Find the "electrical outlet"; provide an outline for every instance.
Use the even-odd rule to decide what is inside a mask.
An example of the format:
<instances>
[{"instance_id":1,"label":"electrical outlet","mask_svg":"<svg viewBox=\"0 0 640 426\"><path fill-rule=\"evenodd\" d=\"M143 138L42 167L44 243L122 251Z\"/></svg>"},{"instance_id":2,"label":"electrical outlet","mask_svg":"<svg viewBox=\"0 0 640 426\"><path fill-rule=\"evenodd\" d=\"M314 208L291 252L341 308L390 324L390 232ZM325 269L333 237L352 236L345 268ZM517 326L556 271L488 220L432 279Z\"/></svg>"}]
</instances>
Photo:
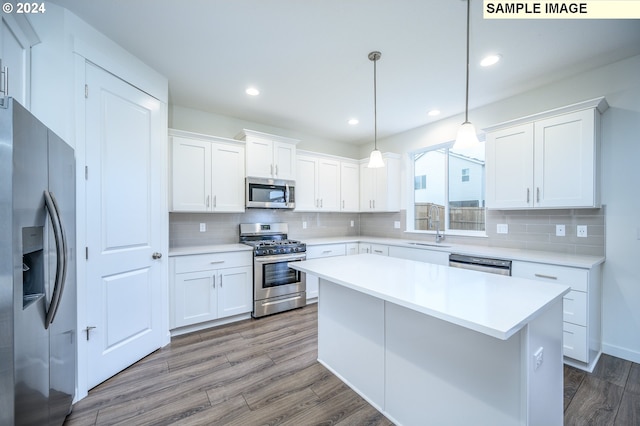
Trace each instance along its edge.
<instances>
[{"instance_id":1,"label":"electrical outlet","mask_svg":"<svg viewBox=\"0 0 640 426\"><path fill-rule=\"evenodd\" d=\"M497 233L500 234L508 234L508 224L497 224Z\"/></svg>"},{"instance_id":2,"label":"electrical outlet","mask_svg":"<svg viewBox=\"0 0 640 426\"><path fill-rule=\"evenodd\" d=\"M543 347L540 347L534 354L533 356L534 360L534 371L535 371L542 365L543 361Z\"/></svg>"},{"instance_id":3,"label":"electrical outlet","mask_svg":"<svg viewBox=\"0 0 640 426\"><path fill-rule=\"evenodd\" d=\"M199 226L199 231L202 232L206 232L206 223L200 223Z\"/></svg>"},{"instance_id":4,"label":"electrical outlet","mask_svg":"<svg viewBox=\"0 0 640 426\"><path fill-rule=\"evenodd\" d=\"M307 222L305 221L303 221L302 224L303 229L307 229Z\"/></svg>"},{"instance_id":5,"label":"electrical outlet","mask_svg":"<svg viewBox=\"0 0 640 426\"><path fill-rule=\"evenodd\" d=\"M394 228L396 229L400 229L401 225L400 221L394 221Z\"/></svg>"},{"instance_id":6,"label":"electrical outlet","mask_svg":"<svg viewBox=\"0 0 640 426\"><path fill-rule=\"evenodd\" d=\"M577 237L587 237L588 235L587 230L587 226L585 225L578 225L577 228Z\"/></svg>"},{"instance_id":7,"label":"electrical outlet","mask_svg":"<svg viewBox=\"0 0 640 426\"><path fill-rule=\"evenodd\" d=\"M354 227L354 220L351 220L350 222L350 226L353 227Z\"/></svg>"},{"instance_id":8,"label":"electrical outlet","mask_svg":"<svg viewBox=\"0 0 640 426\"><path fill-rule=\"evenodd\" d=\"M556 236L565 236L565 225L556 225Z\"/></svg>"}]
</instances>

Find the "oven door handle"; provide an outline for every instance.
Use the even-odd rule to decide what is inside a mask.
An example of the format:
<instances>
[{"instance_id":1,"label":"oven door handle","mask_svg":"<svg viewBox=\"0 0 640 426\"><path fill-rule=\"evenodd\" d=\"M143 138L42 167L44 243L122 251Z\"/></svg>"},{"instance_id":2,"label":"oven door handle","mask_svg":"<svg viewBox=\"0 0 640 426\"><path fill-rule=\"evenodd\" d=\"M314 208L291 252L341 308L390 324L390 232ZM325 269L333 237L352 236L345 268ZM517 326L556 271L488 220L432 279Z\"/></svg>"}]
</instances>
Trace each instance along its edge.
<instances>
[{"instance_id":1,"label":"oven door handle","mask_svg":"<svg viewBox=\"0 0 640 426\"><path fill-rule=\"evenodd\" d=\"M300 254L298 255L283 255L263 256L259 256L255 257L255 262L260 263L268 263L297 261L306 260L306 254Z\"/></svg>"}]
</instances>

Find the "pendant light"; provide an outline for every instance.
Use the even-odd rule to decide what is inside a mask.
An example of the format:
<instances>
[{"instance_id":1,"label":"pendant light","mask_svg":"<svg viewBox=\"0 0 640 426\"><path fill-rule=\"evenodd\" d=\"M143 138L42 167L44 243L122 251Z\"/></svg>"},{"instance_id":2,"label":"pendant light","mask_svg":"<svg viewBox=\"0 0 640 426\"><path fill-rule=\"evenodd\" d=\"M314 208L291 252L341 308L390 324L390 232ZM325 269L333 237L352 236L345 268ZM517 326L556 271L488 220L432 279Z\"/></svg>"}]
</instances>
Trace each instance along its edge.
<instances>
[{"instance_id":1,"label":"pendant light","mask_svg":"<svg viewBox=\"0 0 640 426\"><path fill-rule=\"evenodd\" d=\"M377 84L376 77L376 61L380 59L381 55L380 51L373 51L368 54L369 60L373 61L374 67L374 150L371 152L369 162L367 167L372 168L380 168L385 166L382 157L381 152L377 148L377 109L376 88Z\"/></svg>"},{"instance_id":2,"label":"pendant light","mask_svg":"<svg viewBox=\"0 0 640 426\"><path fill-rule=\"evenodd\" d=\"M471 0L466 0L467 2L466 40L466 87L465 110L465 119L458 131L454 147L459 149L470 148L479 143L474 125L468 120L468 110L469 88L469 39L470 5Z\"/></svg>"}]
</instances>

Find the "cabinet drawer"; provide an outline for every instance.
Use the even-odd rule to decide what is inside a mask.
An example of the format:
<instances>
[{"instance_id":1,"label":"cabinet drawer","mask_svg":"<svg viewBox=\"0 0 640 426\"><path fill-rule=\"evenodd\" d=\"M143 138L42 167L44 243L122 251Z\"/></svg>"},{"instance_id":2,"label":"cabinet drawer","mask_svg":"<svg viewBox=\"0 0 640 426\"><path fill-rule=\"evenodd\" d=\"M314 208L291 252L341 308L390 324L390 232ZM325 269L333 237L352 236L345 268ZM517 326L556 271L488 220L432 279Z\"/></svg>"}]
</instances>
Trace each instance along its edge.
<instances>
[{"instance_id":1,"label":"cabinet drawer","mask_svg":"<svg viewBox=\"0 0 640 426\"><path fill-rule=\"evenodd\" d=\"M371 245L371 253L374 254L388 256L389 254L389 246L384 245L372 244Z\"/></svg>"},{"instance_id":2,"label":"cabinet drawer","mask_svg":"<svg viewBox=\"0 0 640 426\"><path fill-rule=\"evenodd\" d=\"M563 321L582 326L587 326L587 293L579 291L574 291L572 290L563 297Z\"/></svg>"},{"instance_id":3,"label":"cabinet drawer","mask_svg":"<svg viewBox=\"0 0 640 426\"><path fill-rule=\"evenodd\" d=\"M563 355L584 362L588 362L587 351L586 327L564 322L563 325Z\"/></svg>"},{"instance_id":4,"label":"cabinet drawer","mask_svg":"<svg viewBox=\"0 0 640 426\"><path fill-rule=\"evenodd\" d=\"M216 253L185 256L180 256L175 258L175 273L179 273L192 272L225 268L229 268L243 266L250 266L254 263L252 259L253 255L249 250L244 252L238 252Z\"/></svg>"},{"instance_id":5,"label":"cabinet drawer","mask_svg":"<svg viewBox=\"0 0 640 426\"><path fill-rule=\"evenodd\" d=\"M512 264L512 275L514 276L548 282L552 282L570 286L573 290L577 290L585 292L588 290L588 271L584 269L534 263L515 261Z\"/></svg>"},{"instance_id":6,"label":"cabinet drawer","mask_svg":"<svg viewBox=\"0 0 640 426\"><path fill-rule=\"evenodd\" d=\"M346 256L346 244L331 244L327 245L313 246L307 247L306 255L308 259L328 257L337 256Z\"/></svg>"}]
</instances>

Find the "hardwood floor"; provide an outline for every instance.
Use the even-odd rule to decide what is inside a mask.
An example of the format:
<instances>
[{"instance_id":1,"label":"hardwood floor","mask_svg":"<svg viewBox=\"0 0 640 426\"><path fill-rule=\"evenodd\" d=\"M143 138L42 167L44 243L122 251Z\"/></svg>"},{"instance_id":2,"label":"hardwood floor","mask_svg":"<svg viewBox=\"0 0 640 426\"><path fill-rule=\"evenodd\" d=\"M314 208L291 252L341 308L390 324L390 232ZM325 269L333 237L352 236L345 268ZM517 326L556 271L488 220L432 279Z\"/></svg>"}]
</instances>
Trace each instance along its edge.
<instances>
[{"instance_id":1,"label":"hardwood floor","mask_svg":"<svg viewBox=\"0 0 640 426\"><path fill-rule=\"evenodd\" d=\"M304 308L257 320L248 320L175 338L170 345L155 352L90 391L88 397L76 403L64 426L103 425L239 425L392 425L389 421L317 362L317 306L311 305ZM640 365L604 355L592 375L570 367L565 367L565 425L640 425Z\"/></svg>"}]
</instances>

